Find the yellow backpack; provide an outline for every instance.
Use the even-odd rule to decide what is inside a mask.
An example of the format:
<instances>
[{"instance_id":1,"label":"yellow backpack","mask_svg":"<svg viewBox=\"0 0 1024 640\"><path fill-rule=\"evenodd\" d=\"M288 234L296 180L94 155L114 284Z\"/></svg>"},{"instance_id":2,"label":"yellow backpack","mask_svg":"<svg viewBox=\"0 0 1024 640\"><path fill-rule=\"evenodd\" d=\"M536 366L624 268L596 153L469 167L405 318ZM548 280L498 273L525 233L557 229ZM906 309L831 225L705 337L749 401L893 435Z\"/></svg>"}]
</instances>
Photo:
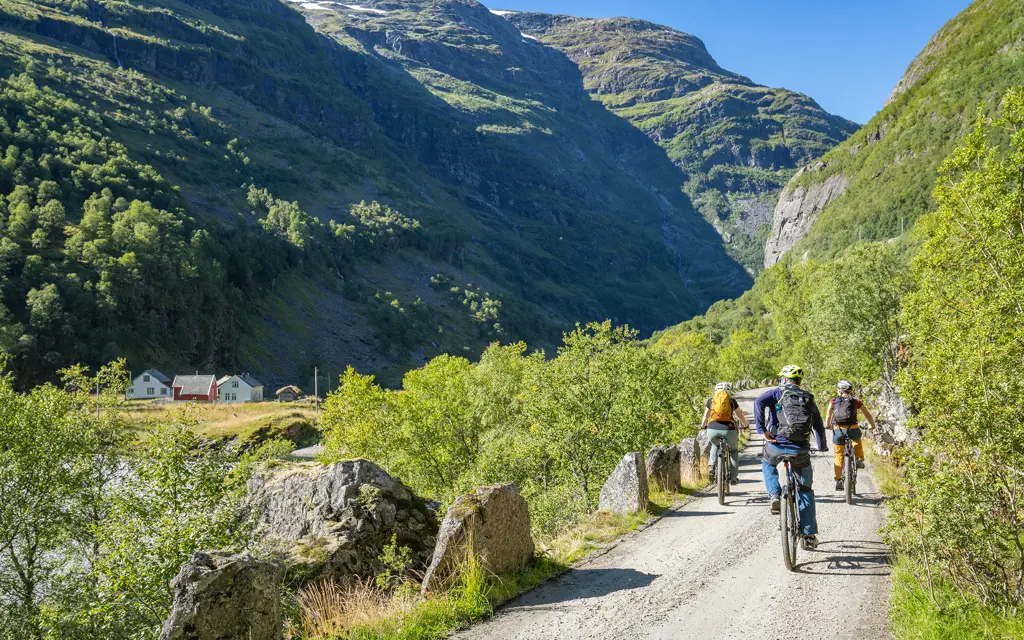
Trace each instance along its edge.
<instances>
[{"instance_id":1,"label":"yellow backpack","mask_svg":"<svg viewBox=\"0 0 1024 640\"><path fill-rule=\"evenodd\" d=\"M733 419L732 399L728 392L724 390L715 391L711 404L710 417L710 421L731 423Z\"/></svg>"}]
</instances>

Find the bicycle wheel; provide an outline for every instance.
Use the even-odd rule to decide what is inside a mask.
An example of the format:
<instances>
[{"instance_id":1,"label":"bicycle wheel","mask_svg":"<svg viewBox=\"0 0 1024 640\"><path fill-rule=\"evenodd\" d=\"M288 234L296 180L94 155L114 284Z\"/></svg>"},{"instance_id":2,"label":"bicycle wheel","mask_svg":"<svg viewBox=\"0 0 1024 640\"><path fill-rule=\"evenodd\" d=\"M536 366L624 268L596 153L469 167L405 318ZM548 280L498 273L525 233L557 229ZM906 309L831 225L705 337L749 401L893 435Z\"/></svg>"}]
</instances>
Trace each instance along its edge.
<instances>
[{"instance_id":1,"label":"bicycle wheel","mask_svg":"<svg viewBox=\"0 0 1024 640\"><path fill-rule=\"evenodd\" d=\"M787 569L791 571L795 571L798 539L798 519L796 512L795 495L788 488L783 494L783 503L780 513L781 520L780 524L784 562Z\"/></svg>"},{"instance_id":2,"label":"bicycle wheel","mask_svg":"<svg viewBox=\"0 0 1024 640\"><path fill-rule=\"evenodd\" d=\"M845 499L847 504L853 504L853 498L855 494L856 476L856 461L851 448L847 445L846 455L844 457L844 477Z\"/></svg>"},{"instance_id":3,"label":"bicycle wheel","mask_svg":"<svg viewBox=\"0 0 1024 640\"><path fill-rule=\"evenodd\" d=\"M720 505L724 505L728 476L728 470L726 467L726 463L723 459L722 453L725 447L719 447L718 462L716 470L716 478L718 501Z\"/></svg>"},{"instance_id":4,"label":"bicycle wheel","mask_svg":"<svg viewBox=\"0 0 1024 640\"><path fill-rule=\"evenodd\" d=\"M727 448L724 453L723 457L723 461L725 464L726 471L725 476L725 491L726 495L731 495L731 480L732 476L731 461L731 451Z\"/></svg>"}]
</instances>

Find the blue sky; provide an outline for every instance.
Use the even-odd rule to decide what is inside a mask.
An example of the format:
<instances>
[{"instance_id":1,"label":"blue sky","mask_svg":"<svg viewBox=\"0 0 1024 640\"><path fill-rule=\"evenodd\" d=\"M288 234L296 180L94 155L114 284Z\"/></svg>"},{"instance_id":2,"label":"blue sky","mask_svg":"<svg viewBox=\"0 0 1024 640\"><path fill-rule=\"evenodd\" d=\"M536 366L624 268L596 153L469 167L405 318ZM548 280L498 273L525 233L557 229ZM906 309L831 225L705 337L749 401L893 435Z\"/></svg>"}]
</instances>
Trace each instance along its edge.
<instances>
[{"instance_id":1,"label":"blue sky","mask_svg":"<svg viewBox=\"0 0 1024 640\"><path fill-rule=\"evenodd\" d=\"M828 0L632 0L628 2L605 0L481 0L490 8L567 14L590 17L629 16L653 21L699 36L722 67L747 76L758 83L802 92L814 98L827 110L863 124L874 115L914 57L940 27L971 3L967 0L862 0L853 3Z\"/></svg>"}]
</instances>

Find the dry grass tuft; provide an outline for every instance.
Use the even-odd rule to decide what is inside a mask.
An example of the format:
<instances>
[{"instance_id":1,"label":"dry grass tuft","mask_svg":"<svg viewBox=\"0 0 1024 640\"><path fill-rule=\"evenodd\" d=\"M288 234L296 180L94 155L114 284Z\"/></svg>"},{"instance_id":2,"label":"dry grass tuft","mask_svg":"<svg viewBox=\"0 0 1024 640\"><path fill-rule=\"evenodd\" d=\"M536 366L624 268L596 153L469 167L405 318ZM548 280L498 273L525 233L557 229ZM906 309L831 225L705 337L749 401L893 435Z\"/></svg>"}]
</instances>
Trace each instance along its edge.
<instances>
[{"instance_id":1,"label":"dry grass tuft","mask_svg":"<svg viewBox=\"0 0 1024 640\"><path fill-rule=\"evenodd\" d=\"M336 638L343 637L352 630L357 628L365 630L374 629L388 620L409 613L416 605L415 599L387 593L376 587L370 579L345 586L329 581L316 582L308 586L299 593L298 600L301 610L301 621L304 632L313 638Z\"/></svg>"}]
</instances>

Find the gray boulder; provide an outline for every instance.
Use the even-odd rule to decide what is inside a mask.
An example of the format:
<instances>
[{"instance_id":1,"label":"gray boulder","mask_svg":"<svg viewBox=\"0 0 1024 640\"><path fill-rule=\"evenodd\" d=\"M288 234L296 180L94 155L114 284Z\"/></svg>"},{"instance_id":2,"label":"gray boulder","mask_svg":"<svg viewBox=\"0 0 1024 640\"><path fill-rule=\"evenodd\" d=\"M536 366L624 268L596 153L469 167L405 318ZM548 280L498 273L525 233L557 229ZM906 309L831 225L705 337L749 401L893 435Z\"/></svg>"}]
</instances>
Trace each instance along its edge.
<instances>
[{"instance_id":1,"label":"gray boulder","mask_svg":"<svg viewBox=\"0 0 1024 640\"><path fill-rule=\"evenodd\" d=\"M533 558L535 549L531 531L528 505L514 484L496 484L482 487L461 496L450 507L441 525L432 559L423 580L422 591L426 593L443 586L444 582L456 574L470 554L488 572L498 575L522 570Z\"/></svg>"},{"instance_id":2,"label":"gray boulder","mask_svg":"<svg viewBox=\"0 0 1024 640\"><path fill-rule=\"evenodd\" d=\"M698 431L697 440L701 459L706 462L709 460L711 447L711 442L707 429L702 429Z\"/></svg>"},{"instance_id":3,"label":"gray boulder","mask_svg":"<svg viewBox=\"0 0 1024 640\"><path fill-rule=\"evenodd\" d=\"M697 482L701 476L701 462L699 446L695 438L686 438L677 446L680 453L680 479L682 483Z\"/></svg>"},{"instance_id":4,"label":"gray boulder","mask_svg":"<svg viewBox=\"0 0 1024 640\"><path fill-rule=\"evenodd\" d=\"M646 472L649 482L656 482L663 491L677 492L681 489L680 478L680 451L678 447L672 446L659 446L651 449L648 453L646 459Z\"/></svg>"},{"instance_id":5,"label":"gray boulder","mask_svg":"<svg viewBox=\"0 0 1024 640\"><path fill-rule=\"evenodd\" d=\"M171 582L174 598L171 614L163 626L159 640L281 640L283 632L280 591L282 578L281 568L272 563L257 560L248 554L233 555L225 552L196 552Z\"/></svg>"},{"instance_id":6,"label":"gray boulder","mask_svg":"<svg viewBox=\"0 0 1024 640\"><path fill-rule=\"evenodd\" d=\"M599 501L599 510L620 514L628 514L640 512L646 510L649 500L649 492L645 462L640 453L632 452L626 454L618 464L601 489Z\"/></svg>"},{"instance_id":7,"label":"gray boulder","mask_svg":"<svg viewBox=\"0 0 1024 640\"><path fill-rule=\"evenodd\" d=\"M301 579L324 577L344 584L358 578L374 576L384 568L378 560L383 548L393 540L412 551L413 568L422 570L430 557L438 527L435 513L424 500L416 496L401 482L373 463L365 460L354 460L324 466L318 463L304 463L281 465L255 475L248 484L248 503L255 512L258 535L268 550L277 553Z\"/></svg>"}]
</instances>

